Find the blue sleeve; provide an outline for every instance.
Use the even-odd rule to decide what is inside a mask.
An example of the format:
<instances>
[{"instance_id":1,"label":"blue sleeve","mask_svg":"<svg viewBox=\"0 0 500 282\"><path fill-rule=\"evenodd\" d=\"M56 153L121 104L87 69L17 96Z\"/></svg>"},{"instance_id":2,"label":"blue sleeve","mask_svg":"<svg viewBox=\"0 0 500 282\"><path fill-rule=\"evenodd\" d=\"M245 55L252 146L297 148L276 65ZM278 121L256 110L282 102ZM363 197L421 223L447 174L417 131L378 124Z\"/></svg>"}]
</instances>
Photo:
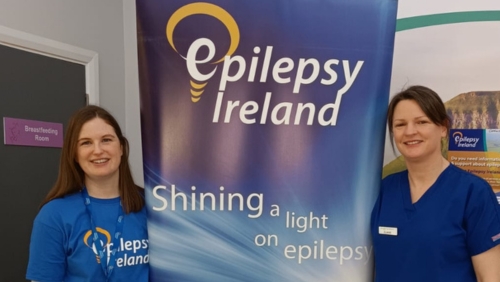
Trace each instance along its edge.
<instances>
[{"instance_id":1,"label":"blue sleeve","mask_svg":"<svg viewBox=\"0 0 500 282\"><path fill-rule=\"evenodd\" d=\"M64 249L64 238L62 230L54 226L49 226L43 219L51 216L41 210L34 222L31 238L29 253L29 259L26 279L43 282L60 282L64 280L66 265L66 257Z\"/></svg>"},{"instance_id":2,"label":"blue sleeve","mask_svg":"<svg viewBox=\"0 0 500 282\"><path fill-rule=\"evenodd\" d=\"M465 213L465 224L467 231L467 245L471 256L477 255L486 251L499 244L500 244L500 209L497 199L490 186L486 182L481 180L476 183L471 189Z\"/></svg>"}]
</instances>

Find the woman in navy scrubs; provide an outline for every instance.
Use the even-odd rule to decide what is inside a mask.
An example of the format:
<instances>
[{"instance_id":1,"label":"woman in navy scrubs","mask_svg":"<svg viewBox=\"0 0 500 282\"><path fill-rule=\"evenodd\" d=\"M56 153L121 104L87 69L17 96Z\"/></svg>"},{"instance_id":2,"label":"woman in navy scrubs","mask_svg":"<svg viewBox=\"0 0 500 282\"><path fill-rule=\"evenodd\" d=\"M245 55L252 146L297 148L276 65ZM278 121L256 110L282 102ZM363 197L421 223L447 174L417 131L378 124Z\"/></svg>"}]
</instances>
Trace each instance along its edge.
<instances>
[{"instance_id":1,"label":"woman in navy scrubs","mask_svg":"<svg viewBox=\"0 0 500 282\"><path fill-rule=\"evenodd\" d=\"M405 159L407 170L383 178L379 196L372 212L371 225L375 258L375 281L386 282L395 281L400 282L467 281L500 282L500 209L496 198L490 186L486 181L451 164L441 154L442 139L448 137L450 122L444 105L439 96L431 89L421 86L413 86L394 96L389 106L387 120L391 140Z\"/></svg>"}]
</instances>

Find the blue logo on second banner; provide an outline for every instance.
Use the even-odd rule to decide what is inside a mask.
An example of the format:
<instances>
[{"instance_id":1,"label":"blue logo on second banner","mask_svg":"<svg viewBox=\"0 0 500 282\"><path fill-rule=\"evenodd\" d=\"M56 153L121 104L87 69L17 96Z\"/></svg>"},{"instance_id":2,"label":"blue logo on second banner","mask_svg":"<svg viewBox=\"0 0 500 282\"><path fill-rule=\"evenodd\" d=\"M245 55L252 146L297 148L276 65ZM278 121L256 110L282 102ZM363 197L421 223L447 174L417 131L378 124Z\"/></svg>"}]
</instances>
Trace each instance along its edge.
<instances>
[{"instance_id":1,"label":"blue logo on second banner","mask_svg":"<svg viewBox=\"0 0 500 282\"><path fill-rule=\"evenodd\" d=\"M450 131L449 151L485 151L484 140L484 129L454 129Z\"/></svg>"}]
</instances>

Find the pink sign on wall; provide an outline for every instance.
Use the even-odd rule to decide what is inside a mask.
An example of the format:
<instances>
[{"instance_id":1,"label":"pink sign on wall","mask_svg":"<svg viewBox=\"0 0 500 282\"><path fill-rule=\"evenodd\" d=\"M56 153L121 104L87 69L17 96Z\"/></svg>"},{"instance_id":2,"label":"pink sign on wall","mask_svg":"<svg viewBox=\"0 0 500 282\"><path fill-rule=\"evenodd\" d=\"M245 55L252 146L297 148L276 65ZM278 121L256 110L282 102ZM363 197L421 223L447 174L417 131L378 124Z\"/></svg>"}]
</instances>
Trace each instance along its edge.
<instances>
[{"instance_id":1,"label":"pink sign on wall","mask_svg":"<svg viewBox=\"0 0 500 282\"><path fill-rule=\"evenodd\" d=\"M55 123L21 119L5 117L3 118L4 132L4 144L7 145L29 146L46 147L62 147L63 143L63 127L62 123Z\"/></svg>"}]
</instances>

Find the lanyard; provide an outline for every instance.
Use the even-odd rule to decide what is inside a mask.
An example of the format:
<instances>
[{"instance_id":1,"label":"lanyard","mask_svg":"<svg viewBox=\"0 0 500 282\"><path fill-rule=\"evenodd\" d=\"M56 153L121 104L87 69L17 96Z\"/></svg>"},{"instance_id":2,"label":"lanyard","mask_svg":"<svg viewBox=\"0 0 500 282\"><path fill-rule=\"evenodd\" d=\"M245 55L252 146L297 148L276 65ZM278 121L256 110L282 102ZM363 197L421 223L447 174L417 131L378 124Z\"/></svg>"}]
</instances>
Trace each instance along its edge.
<instances>
[{"instance_id":1,"label":"lanyard","mask_svg":"<svg viewBox=\"0 0 500 282\"><path fill-rule=\"evenodd\" d=\"M116 263L115 259L115 255L117 251L119 245L119 241L122 234L123 228L123 224L124 214L121 203L118 207L119 209L114 236L112 238L112 248L109 254L109 261L104 257L105 255L104 251L109 243L108 241L100 251L97 246L98 246L97 242L99 238L98 235L98 229L101 229L96 226L92 216L92 209L90 197L85 186L81 191L84 201L87 213L88 213L91 225L93 236L92 235L93 244L97 251L96 256L97 263L100 263L103 271L108 281L110 277Z\"/></svg>"}]
</instances>

